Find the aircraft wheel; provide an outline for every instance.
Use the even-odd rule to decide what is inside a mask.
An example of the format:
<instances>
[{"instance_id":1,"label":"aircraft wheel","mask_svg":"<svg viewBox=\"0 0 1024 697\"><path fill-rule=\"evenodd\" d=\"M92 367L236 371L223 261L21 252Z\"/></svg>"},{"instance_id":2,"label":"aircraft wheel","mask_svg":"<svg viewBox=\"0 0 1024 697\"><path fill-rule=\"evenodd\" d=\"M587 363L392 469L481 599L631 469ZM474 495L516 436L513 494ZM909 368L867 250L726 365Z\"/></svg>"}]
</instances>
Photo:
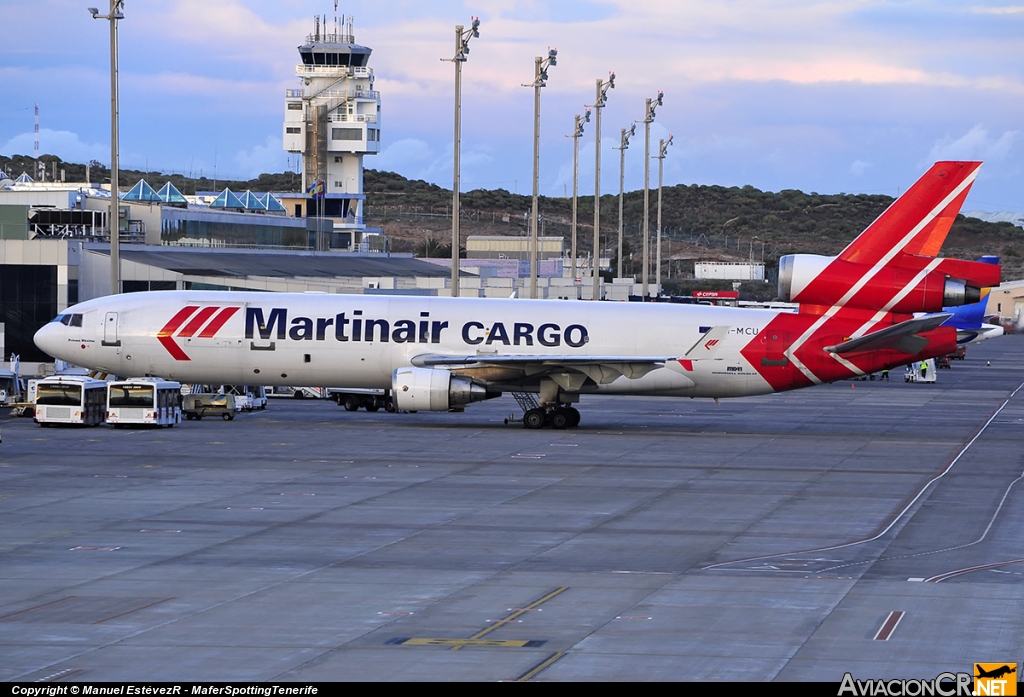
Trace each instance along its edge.
<instances>
[{"instance_id":1,"label":"aircraft wheel","mask_svg":"<svg viewBox=\"0 0 1024 697\"><path fill-rule=\"evenodd\" d=\"M396 413L398 410L397 406L396 406L392 397L388 397L385 401L384 408L389 413Z\"/></svg>"},{"instance_id":2,"label":"aircraft wheel","mask_svg":"<svg viewBox=\"0 0 1024 697\"><path fill-rule=\"evenodd\" d=\"M525 427L531 429L540 429L545 425L546 415L542 409L537 408L529 410L524 414L523 421Z\"/></svg>"},{"instance_id":3,"label":"aircraft wheel","mask_svg":"<svg viewBox=\"0 0 1024 697\"><path fill-rule=\"evenodd\" d=\"M581 419L581 415L579 411L572 407L565 408L570 417L568 428L573 428L578 427Z\"/></svg>"},{"instance_id":4,"label":"aircraft wheel","mask_svg":"<svg viewBox=\"0 0 1024 697\"><path fill-rule=\"evenodd\" d=\"M353 412L358 410L360 405L359 399L355 395L350 395L345 397L344 402L344 408L348 411Z\"/></svg>"},{"instance_id":5,"label":"aircraft wheel","mask_svg":"<svg viewBox=\"0 0 1024 697\"><path fill-rule=\"evenodd\" d=\"M550 418L550 423L551 427L557 430L567 429L571 421L571 417L566 409L562 408L558 408L551 413Z\"/></svg>"}]
</instances>

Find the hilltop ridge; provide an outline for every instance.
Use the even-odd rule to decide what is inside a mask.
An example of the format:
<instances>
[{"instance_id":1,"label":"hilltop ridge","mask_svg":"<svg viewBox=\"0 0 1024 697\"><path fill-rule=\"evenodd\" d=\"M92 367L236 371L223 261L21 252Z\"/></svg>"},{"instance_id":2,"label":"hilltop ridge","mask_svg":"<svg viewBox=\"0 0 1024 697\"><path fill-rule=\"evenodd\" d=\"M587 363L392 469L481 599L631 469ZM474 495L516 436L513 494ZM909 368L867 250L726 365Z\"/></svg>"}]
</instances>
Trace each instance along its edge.
<instances>
[{"instance_id":1,"label":"hilltop ridge","mask_svg":"<svg viewBox=\"0 0 1024 697\"><path fill-rule=\"evenodd\" d=\"M791 253L836 254L891 204L894 198L875 194L824 194L785 190L775 193L754 188L682 184L663 187L663 258L674 279L691 275L694 260L763 260L769 268L776 265L779 256ZM364 175L367 224L382 228L391 240L391 249L426 256L450 256L451 190L392 172L367 169ZM994 222L958 215L942 251L944 256L972 259L987 253L1002 257L1004 280L1024 277L1024 229L1007 222ZM531 197L502 190L477 189L461 193L463 235L480 234L521 236L527 234ZM301 186L301 176L293 172L265 173L246 181L188 177L180 173L145 172L128 168L121 171L123 189L144 178L157 189L169 180L185 194L228 187L234 190L297 191ZM624 194L623 219L626 274L639 272L639 259L629 259L629 251L642 248L643 191L631 191ZM570 236L571 198L540 196L543 234ZM618 223L618 195L601 196L602 250L615 249ZM589 251L592 238L593 196L582 196L578 203L578 237L581 254ZM85 164L67 163L50 154L40 157L51 173L55 162L67 181L85 181ZM0 168L9 169L16 177L22 170L32 172L34 160L26 156L0 157ZM109 169L95 161L90 164L90 176L93 182L109 181ZM652 236L656 233L656 197L652 195L650 226Z\"/></svg>"}]
</instances>

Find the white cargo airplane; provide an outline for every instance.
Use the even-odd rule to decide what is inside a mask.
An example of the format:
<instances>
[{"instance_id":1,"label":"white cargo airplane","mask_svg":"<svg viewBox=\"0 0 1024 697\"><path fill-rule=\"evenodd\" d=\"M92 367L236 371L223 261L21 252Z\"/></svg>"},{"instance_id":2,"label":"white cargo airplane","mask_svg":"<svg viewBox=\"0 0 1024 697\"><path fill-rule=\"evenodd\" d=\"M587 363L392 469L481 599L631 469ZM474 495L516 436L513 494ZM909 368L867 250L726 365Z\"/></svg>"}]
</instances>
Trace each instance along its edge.
<instances>
[{"instance_id":1,"label":"white cargo airplane","mask_svg":"<svg viewBox=\"0 0 1024 697\"><path fill-rule=\"evenodd\" d=\"M800 304L798 312L651 303L582 302L201 291L149 292L102 297L73 306L36 333L35 343L48 354L72 363L118 375L153 376L190 383L342 386L391 390L396 408L408 410L461 410L466 404L499 396L504 391L538 393L540 406L523 415L527 428L577 426L580 414L573 406L584 393L720 398L762 394L827 383L950 353L957 346L957 328L943 325L942 308L977 302L980 288L999 285L998 265L935 257L977 174L978 162L938 162L837 257L790 255L780 260L780 298Z\"/></svg>"}]
</instances>

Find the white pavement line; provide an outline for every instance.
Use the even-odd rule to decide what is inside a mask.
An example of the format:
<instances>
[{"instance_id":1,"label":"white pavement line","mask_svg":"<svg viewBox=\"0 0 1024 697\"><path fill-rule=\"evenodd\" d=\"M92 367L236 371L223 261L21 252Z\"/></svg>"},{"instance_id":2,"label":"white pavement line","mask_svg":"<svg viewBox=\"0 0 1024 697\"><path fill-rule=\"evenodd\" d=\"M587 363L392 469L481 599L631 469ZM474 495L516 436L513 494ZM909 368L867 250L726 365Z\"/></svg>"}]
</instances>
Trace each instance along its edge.
<instances>
[{"instance_id":1,"label":"white pavement line","mask_svg":"<svg viewBox=\"0 0 1024 697\"><path fill-rule=\"evenodd\" d=\"M722 562L706 566L702 570L710 570L737 564L776 558L782 556L787 556L812 553L847 548L875 541L887 534L911 509L931 486L947 475L957 463L1009 403L1024 386L1022 381L995 411L972 438L961 449L945 469L922 486L912 499L893 519L886 527L871 537L835 545L803 550L783 552ZM874 563L877 559L857 562L821 570L817 573L830 571L847 566L865 563Z\"/></svg>"}]
</instances>

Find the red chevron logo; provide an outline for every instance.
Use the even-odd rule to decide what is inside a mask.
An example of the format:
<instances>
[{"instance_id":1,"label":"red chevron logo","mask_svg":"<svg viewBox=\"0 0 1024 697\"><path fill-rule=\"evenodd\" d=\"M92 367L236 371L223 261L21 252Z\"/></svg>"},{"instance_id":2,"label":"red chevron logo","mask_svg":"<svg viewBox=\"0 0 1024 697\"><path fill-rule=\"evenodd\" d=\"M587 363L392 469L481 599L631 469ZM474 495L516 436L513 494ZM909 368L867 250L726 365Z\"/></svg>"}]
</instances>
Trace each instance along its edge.
<instances>
[{"instance_id":1,"label":"red chevron logo","mask_svg":"<svg viewBox=\"0 0 1024 697\"><path fill-rule=\"evenodd\" d=\"M157 339L175 360L184 361L189 361L190 357L185 353L175 340L175 332L181 328L176 337L185 338L190 338L198 334L198 338L212 338L239 309L238 306L221 308L217 306L202 307L191 305L183 308L172 317L156 335Z\"/></svg>"}]
</instances>

